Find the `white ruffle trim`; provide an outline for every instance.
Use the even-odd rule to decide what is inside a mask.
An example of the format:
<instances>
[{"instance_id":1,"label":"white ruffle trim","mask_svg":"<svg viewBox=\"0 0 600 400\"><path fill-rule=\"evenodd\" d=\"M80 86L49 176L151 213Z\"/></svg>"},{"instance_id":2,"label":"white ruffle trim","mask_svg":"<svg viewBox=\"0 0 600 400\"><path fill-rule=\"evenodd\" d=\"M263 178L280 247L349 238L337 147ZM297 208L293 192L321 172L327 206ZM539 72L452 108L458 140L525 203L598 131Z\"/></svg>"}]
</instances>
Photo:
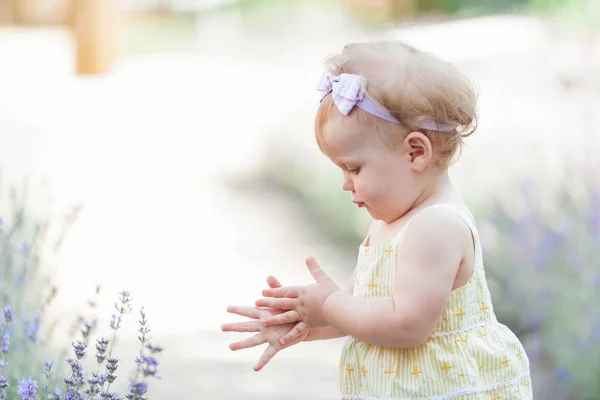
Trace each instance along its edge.
<instances>
[{"instance_id":1,"label":"white ruffle trim","mask_svg":"<svg viewBox=\"0 0 600 400\"><path fill-rule=\"evenodd\" d=\"M465 333L472 330L481 328L489 325L493 325L498 322L495 320L491 320L477 324L472 325L455 330L447 331L438 331L433 333L430 337L441 337L455 335Z\"/></svg>"}]
</instances>

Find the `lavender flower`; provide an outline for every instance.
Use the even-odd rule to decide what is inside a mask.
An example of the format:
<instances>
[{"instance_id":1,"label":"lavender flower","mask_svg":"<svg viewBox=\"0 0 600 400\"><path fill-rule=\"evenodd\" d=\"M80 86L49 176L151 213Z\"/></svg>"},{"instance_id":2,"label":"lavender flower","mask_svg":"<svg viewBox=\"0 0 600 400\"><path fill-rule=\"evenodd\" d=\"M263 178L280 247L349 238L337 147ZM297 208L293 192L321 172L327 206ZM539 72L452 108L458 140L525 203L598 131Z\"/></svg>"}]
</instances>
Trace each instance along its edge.
<instances>
[{"instance_id":1,"label":"lavender flower","mask_svg":"<svg viewBox=\"0 0 600 400\"><path fill-rule=\"evenodd\" d=\"M65 400L83 400L83 398L76 388L71 387L69 388L68 389L65 398Z\"/></svg>"},{"instance_id":2,"label":"lavender flower","mask_svg":"<svg viewBox=\"0 0 600 400\"><path fill-rule=\"evenodd\" d=\"M109 342L106 338L102 338L97 340L96 344L96 348L97 352L96 355L97 363L100 364L106 359L106 355L107 349Z\"/></svg>"},{"instance_id":3,"label":"lavender flower","mask_svg":"<svg viewBox=\"0 0 600 400\"><path fill-rule=\"evenodd\" d=\"M97 320L95 319L91 321L84 321L83 323L83 327L81 330L82 336L86 344L89 337L94 330L97 326Z\"/></svg>"},{"instance_id":4,"label":"lavender flower","mask_svg":"<svg viewBox=\"0 0 600 400\"><path fill-rule=\"evenodd\" d=\"M26 242L23 242L21 246L21 252L24 254L28 254L30 252L31 248L30 244Z\"/></svg>"},{"instance_id":5,"label":"lavender flower","mask_svg":"<svg viewBox=\"0 0 600 400\"><path fill-rule=\"evenodd\" d=\"M121 318L120 316L113 314L111 318L110 326L113 330L117 330L120 328Z\"/></svg>"},{"instance_id":6,"label":"lavender flower","mask_svg":"<svg viewBox=\"0 0 600 400\"><path fill-rule=\"evenodd\" d=\"M79 361L72 359L67 360L71 368L72 373L70 378L65 378L65 383L69 386L77 386L77 387L81 386L85 383L84 376L83 368Z\"/></svg>"},{"instance_id":7,"label":"lavender flower","mask_svg":"<svg viewBox=\"0 0 600 400\"><path fill-rule=\"evenodd\" d=\"M40 325L41 314L38 310L34 315L33 319L29 325L27 329L27 336L29 340L34 341L36 340Z\"/></svg>"},{"instance_id":8,"label":"lavender flower","mask_svg":"<svg viewBox=\"0 0 600 400\"><path fill-rule=\"evenodd\" d=\"M87 379L87 383L91 386L87 389L86 389L85 393L89 395L94 399L95 395L100 393L100 388L106 381L106 377L103 375L98 375L97 373L93 373L91 377Z\"/></svg>"},{"instance_id":9,"label":"lavender flower","mask_svg":"<svg viewBox=\"0 0 600 400\"><path fill-rule=\"evenodd\" d=\"M52 375L52 373L53 361L49 360L45 360L47 361L44 361L44 374L46 378L47 379L51 379Z\"/></svg>"},{"instance_id":10,"label":"lavender flower","mask_svg":"<svg viewBox=\"0 0 600 400\"><path fill-rule=\"evenodd\" d=\"M106 376L107 382L112 383L116 380L117 376L114 375L114 374L118 367L118 363L120 360L116 358L110 357L109 356L106 360L106 369L107 373Z\"/></svg>"},{"instance_id":11,"label":"lavender flower","mask_svg":"<svg viewBox=\"0 0 600 400\"><path fill-rule=\"evenodd\" d=\"M116 358L109 357L108 359L107 357L107 363L106 368L110 373L114 373L118 367L118 363L120 360Z\"/></svg>"},{"instance_id":12,"label":"lavender flower","mask_svg":"<svg viewBox=\"0 0 600 400\"><path fill-rule=\"evenodd\" d=\"M129 387L129 393L124 397L128 400L140 400L144 399L143 395L146 394L147 390L147 383L145 382L134 382L136 383L132 383Z\"/></svg>"},{"instance_id":13,"label":"lavender flower","mask_svg":"<svg viewBox=\"0 0 600 400\"><path fill-rule=\"evenodd\" d=\"M2 375L0 375L0 399L2 399L6 397L6 389L9 385L8 384L8 378L7 378Z\"/></svg>"},{"instance_id":14,"label":"lavender flower","mask_svg":"<svg viewBox=\"0 0 600 400\"><path fill-rule=\"evenodd\" d=\"M18 389L18 394L21 396L21 400L35 400L35 396L37 391L37 381L33 380L29 377L28 379L23 378L20 383Z\"/></svg>"},{"instance_id":15,"label":"lavender flower","mask_svg":"<svg viewBox=\"0 0 600 400\"><path fill-rule=\"evenodd\" d=\"M593 323L592 330L592 335L591 333L592 338L595 342L599 342L600 340L600 321L596 321Z\"/></svg>"},{"instance_id":16,"label":"lavender flower","mask_svg":"<svg viewBox=\"0 0 600 400\"><path fill-rule=\"evenodd\" d=\"M555 375L556 377L560 382L567 383L571 380L571 374L569 370L563 367L557 367L555 371Z\"/></svg>"},{"instance_id":17,"label":"lavender flower","mask_svg":"<svg viewBox=\"0 0 600 400\"><path fill-rule=\"evenodd\" d=\"M11 322L13 318L13 313L10 305L6 305L4 309L4 311L3 315L5 324L7 324Z\"/></svg>"},{"instance_id":18,"label":"lavender flower","mask_svg":"<svg viewBox=\"0 0 600 400\"><path fill-rule=\"evenodd\" d=\"M7 328L4 332L2 340L2 352L6 354L9 350L10 340L10 333L8 329Z\"/></svg>"},{"instance_id":19,"label":"lavender flower","mask_svg":"<svg viewBox=\"0 0 600 400\"><path fill-rule=\"evenodd\" d=\"M87 346L85 343L81 342L75 342L71 344L73 345L72 346L75 354L78 360L82 359L84 357Z\"/></svg>"},{"instance_id":20,"label":"lavender flower","mask_svg":"<svg viewBox=\"0 0 600 400\"><path fill-rule=\"evenodd\" d=\"M159 364L159 362L153 357L143 357L143 363L142 370L145 377L148 376L154 376L156 375Z\"/></svg>"},{"instance_id":21,"label":"lavender flower","mask_svg":"<svg viewBox=\"0 0 600 400\"><path fill-rule=\"evenodd\" d=\"M152 354L159 353L163 351L163 347L159 345L157 345L147 344L146 347Z\"/></svg>"},{"instance_id":22,"label":"lavender flower","mask_svg":"<svg viewBox=\"0 0 600 400\"><path fill-rule=\"evenodd\" d=\"M119 314L119 315L123 315L130 312L131 310L131 305L132 299L129 291L122 290L119 294L118 302L116 304L115 302L115 307Z\"/></svg>"}]
</instances>

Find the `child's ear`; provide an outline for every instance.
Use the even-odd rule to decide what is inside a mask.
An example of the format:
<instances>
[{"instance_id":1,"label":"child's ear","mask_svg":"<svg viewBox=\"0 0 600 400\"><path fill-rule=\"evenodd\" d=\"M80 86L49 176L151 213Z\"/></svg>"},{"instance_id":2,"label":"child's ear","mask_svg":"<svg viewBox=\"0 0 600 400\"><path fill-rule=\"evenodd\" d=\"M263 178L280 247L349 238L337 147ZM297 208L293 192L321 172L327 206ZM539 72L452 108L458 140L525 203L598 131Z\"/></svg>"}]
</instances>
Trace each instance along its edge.
<instances>
[{"instance_id":1,"label":"child's ear","mask_svg":"<svg viewBox=\"0 0 600 400\"><path fill-rule=\"evenodd\" d=\"M404 153L405 153L412 167L415 172L423 172L429 164L432 158L433 154L431 141L429 139L426 135L420 132L414 131L407 135L403 142Z\"/></svg>"}]
</instances>

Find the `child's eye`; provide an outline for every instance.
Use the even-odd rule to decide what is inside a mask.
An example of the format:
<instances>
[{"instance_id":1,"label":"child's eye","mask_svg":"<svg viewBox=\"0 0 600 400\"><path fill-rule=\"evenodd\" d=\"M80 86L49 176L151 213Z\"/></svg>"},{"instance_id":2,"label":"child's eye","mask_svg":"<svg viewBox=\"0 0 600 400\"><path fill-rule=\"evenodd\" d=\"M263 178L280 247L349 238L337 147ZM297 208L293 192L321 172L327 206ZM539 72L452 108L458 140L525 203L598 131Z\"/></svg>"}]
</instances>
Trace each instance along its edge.
<instances>
[{"instance_id":1,"label":"child's eye","mask_svg":"<svg viewBox=\"0 0 600 400\"><path fill-rule=\"evenodd\" d=\"M362 167L351 167L353 168L348 168L348 172L352 174L358 174L360 172L361 168Z\"/></svg>"}]
</instances>

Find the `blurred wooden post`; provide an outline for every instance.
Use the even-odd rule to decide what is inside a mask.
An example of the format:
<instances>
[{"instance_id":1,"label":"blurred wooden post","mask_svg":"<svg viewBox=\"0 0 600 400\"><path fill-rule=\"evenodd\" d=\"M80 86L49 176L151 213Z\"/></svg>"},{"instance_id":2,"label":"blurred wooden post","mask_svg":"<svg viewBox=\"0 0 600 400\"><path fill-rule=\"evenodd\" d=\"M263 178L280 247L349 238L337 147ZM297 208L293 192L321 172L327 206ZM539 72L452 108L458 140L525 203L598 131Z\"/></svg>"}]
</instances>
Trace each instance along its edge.
<instances>
[{"instance_id":1,"label":"blurred wooden post","mask_svg":"<svg viewBox=\"0 0 600 400\"><path fill-rule=\"evenodd\" d=\"M418 0L389 0L390 4L390 15L394 18L410 18L416 16L418 8Z\"/></svg>"},{"instance_id":2,"label":"blurred wooden post","mask_svg":"<svg viewBox=\"0 0 600 400\"><path fill-rule=\"evenodd\" d=\"M13 5L12 0L0 0L0 24L7 24L12 23L14 22L14 18Z\"/></svg>"},{"instance_id":3,"label":"blurred wooden post","mask_svg":"<svg viewBox=\"0 0 600 400\"><path fill-rule=\"evenodd\" d=\"M418 7L418 0L350 0L349 4L354 13L360 17L369 19L374 17L377 18L397 18L401 19L415 17Z\"/></svg>"},{"instance_id":4,"label":"blurred wooden post","mask_svg":"<svg viewBox=\"0 0 600 400\"><path fill-rule=\"evenodd\" d=\"M76 61L76 70L78 74L100 74L109 71L116 60L120 48L121 14L118 0L73 0L71 14L73 31L75 39Z\"/></svg>"},{"instance_id":5,"label":"blurred wooden post","mask_svg":"<svg viewBox=\"0 0 600 400\"><path fill-rule=\"evenodd\" d=\"M25 25L59 25L65 23L65 15L69 5L69 0L0 0L0 4L7 3L12 15L12 22L16 24Z\"/></svg>"},{"instance_id":6,"label":"blurred wooden post","mask_svg":"<svg viewBox=\"0 0 600 400\"><path fill-rule=\"evenodd\" d=\"M13 0L12 3L13 23L18 24L27 24L31 23L34 18L35 12L35 4L30 0Z\"/></svg>"}]
</instances>

